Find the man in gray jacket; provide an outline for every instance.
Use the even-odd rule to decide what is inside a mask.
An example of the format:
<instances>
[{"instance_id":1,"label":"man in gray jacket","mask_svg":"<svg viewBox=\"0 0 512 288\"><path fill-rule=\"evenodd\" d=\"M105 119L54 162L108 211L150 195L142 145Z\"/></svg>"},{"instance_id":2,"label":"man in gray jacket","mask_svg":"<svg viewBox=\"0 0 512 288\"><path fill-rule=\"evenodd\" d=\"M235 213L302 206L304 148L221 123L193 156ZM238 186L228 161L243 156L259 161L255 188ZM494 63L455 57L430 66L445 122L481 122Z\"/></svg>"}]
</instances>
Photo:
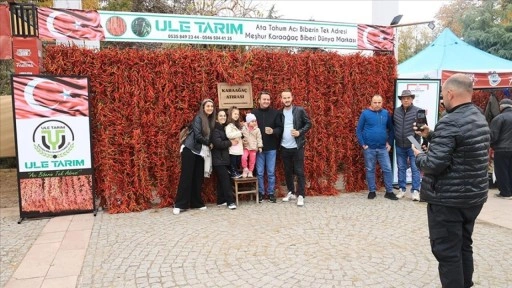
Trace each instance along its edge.
<instances>
[{"instance_id":1,"label":"man in gray jacket","mask_svg":"<svg viewBox=\"0 0 512 288\"><path fill-rule=\"evenodd\" d=\"M408 167L408 163L410 164L412 180L411 197L413 201L419 201L420 199L419 191L420 187L420 172L415 163L416 158L411 147L411 143L406 137L413 135L420 144L422 139L419 135L415 135L413 128L413 123L415 122L418 110L421 109L413 104L415 96L410 90L403 90L400 96L398 96L402 104L402 105L394 109L393 117L395 137L395 150L397 163L399 192L396 196L400 198L404 197L406 192L406 172Z\"/></svg>"},{"instance_id":2,"label":"man in gray jacket","mask_svg":"<svg viewBox=\"0 0 512 288\"><path fill-rule=\"evenodd\" d=\"M494 151L494 169L500 193L496 194L497 197L505 199L512 199L512 99L504 99L500 101L500 106L501 113L493 119L490 125L491 133L491 147Z\"/></svg>"},{"instance_id":3,"label":"man in gray jacket","mask_svg":"<svg viewBox=\"0 0 512 288\"><path fill-rule=\"evenodd\" d=\"M488 152L490 144L490 131L484 116L471 101L473 90L473 82L467 75L458 73L452 76L445 81L442 88L444 103L448 113L436 124L435 131L431 132L425 125L420 133L424 136L430 138L429 151L425 153L413 148L416 158L416 164L424 174L421 186L421 199L427 202L427 211L431 249L439 264L438 270L442 287L458 288L469 287L473 285L472 279L474 268L473 264L472 235L475 221L487 199L488 187L488 181L487 170L489 157Z\"/></svg>"}]
</instances>

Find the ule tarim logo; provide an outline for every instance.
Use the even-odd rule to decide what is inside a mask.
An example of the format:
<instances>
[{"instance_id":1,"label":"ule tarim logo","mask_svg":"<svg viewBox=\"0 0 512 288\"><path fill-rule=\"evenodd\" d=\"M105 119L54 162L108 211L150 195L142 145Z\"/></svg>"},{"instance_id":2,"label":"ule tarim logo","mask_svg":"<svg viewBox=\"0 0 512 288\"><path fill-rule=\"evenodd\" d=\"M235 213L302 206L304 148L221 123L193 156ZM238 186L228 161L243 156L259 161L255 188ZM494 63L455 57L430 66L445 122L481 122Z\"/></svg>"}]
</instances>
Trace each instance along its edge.
<instances>
[{"instance_id":1,"label":"ule tarim logo","mask_svg":"<svg viewBox=\"0 0 512 288\"><path fill-rule=\"evenodd\" d=\"M57 120L49 120L43 122L37 126L33 133L33 144L34 148L38 153L47 158L55 159L64 157L74 149L74 134L71 128L64 122Z\"/></svg>"}]
</instances>

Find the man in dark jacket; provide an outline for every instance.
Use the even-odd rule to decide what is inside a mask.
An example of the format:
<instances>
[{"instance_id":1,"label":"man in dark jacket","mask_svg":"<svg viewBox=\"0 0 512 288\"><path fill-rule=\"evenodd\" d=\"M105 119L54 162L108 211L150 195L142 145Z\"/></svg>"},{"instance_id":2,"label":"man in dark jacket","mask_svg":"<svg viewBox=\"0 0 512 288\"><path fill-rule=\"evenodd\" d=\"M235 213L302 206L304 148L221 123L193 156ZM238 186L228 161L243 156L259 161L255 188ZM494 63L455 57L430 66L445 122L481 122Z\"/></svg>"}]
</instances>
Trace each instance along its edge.
<instances>
[{"instance_id":1,"label":"man in dark jacket","mask_svg":"<svg viewBox=\"0 0 512 288\"><path fill-rule=\"evenodd\" d=\"M283 131L280 122L279 111L270 107L271 101L270 94L265 91L261 91L259 97L259 108L253 109L252 112L256 117L262 136L263 147L262 152L257 153L256 168L258 181L259 197L260 202L264 201L265 187L264 175L266 170L267 176L267 187L266 191L270 202L276 203L275 188L275 167L277 151L279 144L279 137Z\"/></svg>"},{"instance_id":2,"label":"man in dark jacket","mask_svg":"<svg viewBox=\"0 0 512 288\"><path fill-rule=\"evenodd\" d=\"M421 144L421 137L414 134L413 125L416 119L417 113L421 108L414 106L413 102L415 95L409 90L403 90L400 96L398 97L402 104L394 110L393 118L395 137L395 150L397 163L399 191L396 198L401 198L405 196L406 190L406 172L408 168L408 163L410 164L412 180L411 197L413 201L419 201L420 197L419 193L421 176L418 168L415 163L415 157L411 147L411 142L406 138L409 136L414 135L417 141Z\"/></svg>"},{"instance_id":3,"label":"man in dark jacket","mask_svg":"<svg viewBox=\"0 0 512 288\"><path fill-rule=\"evenodd\" d=\"M491 135L491 147L494 151L494 169L500 193L496 194L496 196L504 199L512 199L512 99L504 99L500 101L500 106L501 113L493 119L490 125Z\"/></svg>"},{"instance_id":4,"label":"man in dark jacket","mask_svg":"<svg viewBox=\"0 0 512 288\"><path fill-rule=\"evenodd\" d=\"M490 140L490 132L485 117L471 101L473 90L473 81L465 75L460 73L452 76L446 80L442 88L444 104L448 113L437 124L434 131L430 133L429 129L426 125L420 133L425 137L430 138L430 147L426 154L412 147L416 157L416 164L424 174L421 186L421 199L427 202L427 211L431 248L434 255L439 263L439 273L442 287L471 287L473 271L472 233L476 219L487 199L488 187L487 169L488 165L488 152Z\"/></svg>"},{"instance_id":5,"label":"man in dark jacket","mask_svg":"<svg viewBox=\"0 0 512 288\"><path fill-rule=\"evenodd\" d=\"M310 129L312 125L309 117L303 107L292 105L293 97L290 90L286 90L281 93L281 100L284 106L281 112L282 126L281 154L284 167L286 184L289 192L282 200L287 203L290 200L297 199L297 206L304 206L305 188L304 159L304 147L306 140L305 135ZM297 177L298 186L295 190L294 177L294 173Z\"/></svg>"}]
</instances>

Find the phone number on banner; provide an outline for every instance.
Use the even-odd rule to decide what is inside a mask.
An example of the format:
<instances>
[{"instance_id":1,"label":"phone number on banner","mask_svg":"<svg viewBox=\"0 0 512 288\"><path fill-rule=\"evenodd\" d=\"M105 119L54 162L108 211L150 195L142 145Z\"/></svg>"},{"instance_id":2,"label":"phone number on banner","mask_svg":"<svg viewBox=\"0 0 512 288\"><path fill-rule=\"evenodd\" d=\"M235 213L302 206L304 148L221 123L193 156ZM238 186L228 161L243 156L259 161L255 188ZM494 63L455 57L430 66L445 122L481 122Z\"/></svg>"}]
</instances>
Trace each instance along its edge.
<instances>
[{"instance_id":1,"label":"phone number on banner","mask_svg":"<svg viewBox=\"0 0 512 288\"><path fill-rule=\"evenodd\" d=\"M221 36L203 35L201 36L197 35L190 35L172 34L168 34L168 38L171 39L180 39L197 40L201 39L202 40L218 40L231 41L233 37L229 36Z\"/></svg>"}]
</instances>

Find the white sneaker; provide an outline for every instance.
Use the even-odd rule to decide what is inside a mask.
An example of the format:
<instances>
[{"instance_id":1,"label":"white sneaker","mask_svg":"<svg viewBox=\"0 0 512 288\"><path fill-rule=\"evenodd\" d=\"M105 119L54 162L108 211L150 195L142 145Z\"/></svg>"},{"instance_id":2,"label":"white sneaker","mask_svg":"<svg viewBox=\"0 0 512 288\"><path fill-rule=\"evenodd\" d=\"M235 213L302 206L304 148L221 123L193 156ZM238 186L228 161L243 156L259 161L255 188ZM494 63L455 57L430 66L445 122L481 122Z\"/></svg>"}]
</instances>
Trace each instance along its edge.
<instances>
[{"instance_id":1,"label":"white sneaker","mask_svg":"<svg viewBox=\"0 0 512 288\"><path fill-rule=\"evenodd\" d=\"M304 206L304 197L302 196L298 196L297 199L297 206L302 207L300 206Z\"/></svg>"},{"instance_id":2,"label":"white sneaker","mask_svg":"<svg viewBox=\"0 0 512 288\"><path fill-rule=\"evenodd\" d=\"M420 201L420 196L419 191L415 190L412 190L412 197L411 197L413 201Z\"/></svg>"},{"instance_id":3,"label":"white sneaker","mask_svg":"<svg viewBox=\"0 0 512 288\"><path fill-rule=\"evenodd\" d=\"M296 198L296 197L292 192L288 192L286 196L287 197L285 197L281 200L284 202L289 202L291 200L295 200Z\"/></svg>"},{"instance_id":4,"label":"white sneaker","mask_svg":"<svg viewBox=\"0 0 512 288\"><path fill-rule=\"evenodd\" d=\"M253 178L254 177L252 171L249 171L247 175L248 178Z\"/></svg>"},{"instance_id":5,"label":"white sneaker","mask_svg":"<svg viewBox=\"0 0 512 288\"><path fill-rule=\"evenodd\" d=\"M173 208L173 214L176 215L180 214L180 208Z\"/></svg>"},{"instance_id":6,"label":"white sneaker","mask_svg":"<svg viewBox=\"0 0 512 288\"><path fill-rule=\"evenodd\" d=\"M233 203L229 205L228 204L228 209L233 210L237 208L237 206Z\"/></svg>"},{"instance_id":7,"label":"white sneaker","mask_svg":"<svg viewBox=\"0 0 512 288\"><path fill-rule=\"evenodd\" d=\"M221 204L217 204L218 207L227 206L227 203L225 202Z\"/></svg>"},{"instance_id":8,"label":"white sneaker","mask_svg":"<svg viewBox=\"0 0 512 288\"><path fill-rule=\"evenodd\" d=\"M406 193L405 191L399 190L401 191L397 193L396 196L396 197L400 199L404 197Z\"/></svg>"},{"instance_id":9,"label":"white sneaker","mask_svg":"<svg viewBox=\"0 0 512 288\"><path fill-rule=\"evenodd\" d=\"M208 208L205 206L201 207L200 206L199 210L205 210Z\"/></svg>"}]
</instances>

